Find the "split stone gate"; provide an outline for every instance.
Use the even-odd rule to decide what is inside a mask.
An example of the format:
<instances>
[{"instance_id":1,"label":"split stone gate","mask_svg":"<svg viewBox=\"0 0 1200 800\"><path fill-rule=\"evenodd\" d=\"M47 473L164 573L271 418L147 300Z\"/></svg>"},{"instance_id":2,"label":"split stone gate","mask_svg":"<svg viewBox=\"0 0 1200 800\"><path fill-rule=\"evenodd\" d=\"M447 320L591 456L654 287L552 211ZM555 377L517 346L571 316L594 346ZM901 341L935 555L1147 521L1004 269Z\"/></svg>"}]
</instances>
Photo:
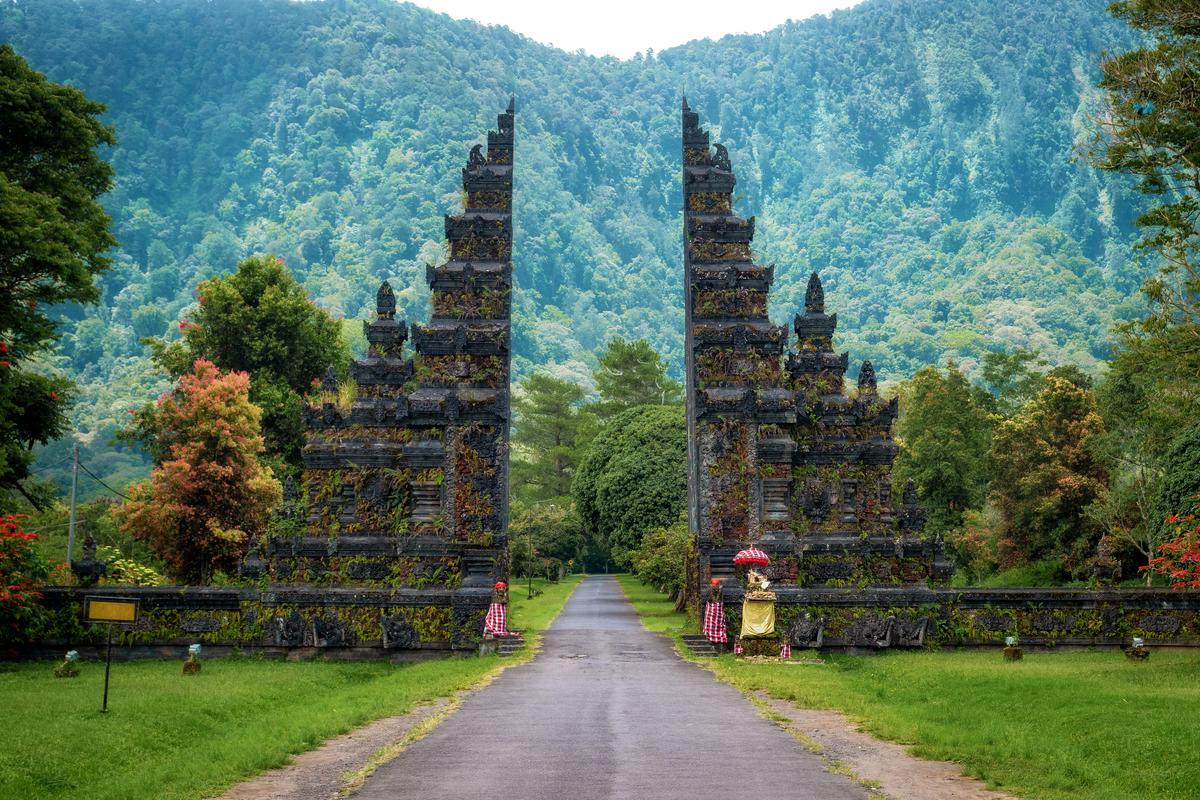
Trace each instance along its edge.
<instances>
[{"instance_id":1,"label":"split stone gate","mask_svg":"<svg viewBox=\"0 0 1200 800\"><path fill-rule=\"evenodd\" d=\"M724 582L729 627L738 630L742 582L733 565L733 553L752 542L770 554L780 633L795 647L915 647L931 643L999 646L1012 633L1028 644L1118 645L1137 635L1157 644L1200 644L1200 595L1125 589L951 589L941 540L924 535L924 514L910 485L894 499L890 469L897 450L891 434L898 401L879 397L869 361L858 369L857 392L843 391L849 359L832 348L837 316L829 313L819 275L811 275L803 309L793 318L794 341L766 315L775 267L756 265L751 250L755 219L736 215L731 202L736 180L726 147L712 143L685 99L681 114L689 517L699 556L691 567L690 600L700 603L700 587L714 577ZM284 501L266 536L252 543L243 567L246 588L106 588L87 592L138 596L144 619L122 638L132 654L176 653L197 639L212 648L412 657L478 648L494 581L506 578L515 108L511 102L462 169L464 212L444 219L449 259L425 272L433 304L428 325L397 320L395 295L386 280L378 289L375 321L364 323L369 354L351 365L356 387L352 398L327 374L318 401L304 410L308 434L302 481L286 484ZM42 591L57 628L34 652L97 642L79 621L83 589L51 586Z\"/></svg>"}]
</instances>

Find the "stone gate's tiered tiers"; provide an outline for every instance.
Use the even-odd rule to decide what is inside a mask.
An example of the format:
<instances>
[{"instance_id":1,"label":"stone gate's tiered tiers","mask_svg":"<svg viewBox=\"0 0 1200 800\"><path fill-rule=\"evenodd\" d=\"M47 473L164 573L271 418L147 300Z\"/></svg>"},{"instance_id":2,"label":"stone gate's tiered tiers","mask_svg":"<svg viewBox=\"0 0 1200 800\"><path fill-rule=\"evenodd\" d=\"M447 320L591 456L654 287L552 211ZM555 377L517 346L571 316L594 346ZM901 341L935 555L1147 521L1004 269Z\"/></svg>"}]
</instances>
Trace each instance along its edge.
<instances>
[{"instance_id":1,"label":"stone gate's tiered tiers","mask_svg":"<svg viewBox=\"0 0 1200 800\"><path fill-rule=\"evenodd\" d=\"M475 145L462 172L465 212L444 218L450 260L425 272L432 296L432 317L427 325L412 324L413 357L404 354L409 326L396 318L396 295L386 280L378 290L376 320L363 325L369 346L367 357L350 365L355 384L352 399L331 373L322 383L319 401L305 410L309 430L302 487L287 486L284 508L271 534L247 563L245 573L264 572L278 594L315 601L314 587L389 590L399 607L382 618L382 637L402 647L470 646L482 632L482 617L493 583L505 576L509 394L514 109L510 104L483 145Z\"/></svg>"},{"instance_id":2,"label":"stone gate's tiered tiers","mask_svg":"<svg viewBox=\"0 0 1200 800\"><path fill-rule=\"evenodd\" d=\"M823 287L815 272L809 280L804 311L794 317L795 347L789 350L786 329L772 324L766 313L775 267L755 265L751 250L755 221L734 214L731 199L736 181L726 148L712 143L684 99L682 114L689 450L689 517L698 542L699 578L729 581L734 575L733 554L752 542L772 556L768 571L782 604L801 600L798 591L810 587L921 587L948 579L951 566L943 559L941 542L923 535L924 515L910 489L894 511L891 468L897 450L890 433L898 402L879 398L874 371L869 361L860 366L857 392L848 397L842 388L849 358L832 350L837 315L826 314ZM725 596L735 598L739 589L731 582Z\"/></svg>"}]
</instances>

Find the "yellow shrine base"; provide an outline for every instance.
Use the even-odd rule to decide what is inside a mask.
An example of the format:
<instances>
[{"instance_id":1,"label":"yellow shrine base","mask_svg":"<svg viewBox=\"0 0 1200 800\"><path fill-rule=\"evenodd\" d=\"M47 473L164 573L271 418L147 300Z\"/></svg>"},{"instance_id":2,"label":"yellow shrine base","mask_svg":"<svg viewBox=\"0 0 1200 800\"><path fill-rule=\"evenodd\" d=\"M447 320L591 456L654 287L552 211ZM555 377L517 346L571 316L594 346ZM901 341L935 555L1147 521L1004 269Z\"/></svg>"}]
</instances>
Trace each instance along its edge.
<instances>
[{"instance_id":1,"label":"yellow shrine base","mask_svg":"<svg viewBox=\"0 0 1200 800\"><path fill-rule=\"evenodd\" d=\"M767 637L773 635L775 628L775 599L772 593L769 598L758 599L747 596L743 603L742 614L742 624L740 636L750 638Z\"/></svg>"}]
</instances>

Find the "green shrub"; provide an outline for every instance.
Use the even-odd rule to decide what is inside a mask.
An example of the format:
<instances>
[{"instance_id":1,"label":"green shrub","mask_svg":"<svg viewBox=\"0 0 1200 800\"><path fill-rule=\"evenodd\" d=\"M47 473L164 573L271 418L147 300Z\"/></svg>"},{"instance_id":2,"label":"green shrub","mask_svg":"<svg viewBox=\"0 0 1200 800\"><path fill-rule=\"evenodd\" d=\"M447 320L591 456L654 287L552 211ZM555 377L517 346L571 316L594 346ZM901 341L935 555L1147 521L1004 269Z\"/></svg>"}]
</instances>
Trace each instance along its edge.
<instances>
[{"instance_id":1,"label":"green shrub","mask_svg":"<svg viewBox=\"0 0 1200 800\"><path fill-rule=\"evenodd\" d=\"M638 547L630 553L631 566L642 582L676 599L686 586L687 563L693 544L685 516L669 527L652 529L644 535Z\"/></svg>"}]
</instances>

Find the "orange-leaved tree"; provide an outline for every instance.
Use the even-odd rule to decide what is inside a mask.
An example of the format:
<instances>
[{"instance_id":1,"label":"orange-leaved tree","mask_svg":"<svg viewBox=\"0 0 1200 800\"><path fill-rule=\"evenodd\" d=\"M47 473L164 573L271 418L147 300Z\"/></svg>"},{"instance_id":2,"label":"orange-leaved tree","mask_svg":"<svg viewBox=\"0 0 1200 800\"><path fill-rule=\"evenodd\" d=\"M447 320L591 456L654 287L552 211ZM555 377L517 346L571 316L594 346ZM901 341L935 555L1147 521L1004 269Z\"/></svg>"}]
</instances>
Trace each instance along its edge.
<instances>
[{"instance_id":1,"label":"orange-leaved tree","mask_svg":"<svg viewBox=\"0 0 1200 800\"><path fill-rule=\"evenodd\" d=\"M157 461L150 479L130 488L131 498L116 511L121 529L148 543L167 564L174 577L188 583L204 583L217 571L234 571L250 536L265 530L271 508L280 500L281 488L270 469L259 463L264 444L260 423L261 411L249 401L250 377L244 372L222 373L213 363L200 359L180 379L175 390L162 396L154 407L138 412L136 426L156 440Z\"/></svg>"}]
</instances>

